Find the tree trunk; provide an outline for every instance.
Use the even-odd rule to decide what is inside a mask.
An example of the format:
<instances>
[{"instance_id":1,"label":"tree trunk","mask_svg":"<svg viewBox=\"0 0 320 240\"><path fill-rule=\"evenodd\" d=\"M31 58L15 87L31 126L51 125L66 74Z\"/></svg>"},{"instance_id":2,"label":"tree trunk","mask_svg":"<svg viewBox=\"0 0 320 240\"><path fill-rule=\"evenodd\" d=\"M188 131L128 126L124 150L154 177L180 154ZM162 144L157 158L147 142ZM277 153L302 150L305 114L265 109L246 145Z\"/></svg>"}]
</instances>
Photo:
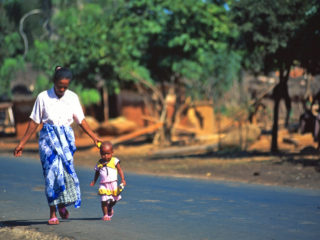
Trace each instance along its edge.
<instances>
[{"instance_id":1,"label":"tree trunk","mask_svg":"<svg viewBox=\"0 0 320 240\"><path fill-rule=\"evenodd\" d=\"M278 144L277 140L278 136L278 130L279 110L279 105L282 98L285 100L286 110L287 110L285 122L285 126L288 127L290 114L291 110L291 101L288 90L288 85L287 83L289 78L290 68L291 65L289 65L284 69L280 69L280 77L279 75L280 80L279 84L276 85L273 91L274 106L273 121L272 135L271 150L273 152L277 152L278 150Z\"/></svg>"},{"instance_id":2,"label":"tree trunk","mask_svg":"<svg viewBox=\"0 0 320 240\"><path fill-rule=\"evenodd\" d=\"M279 107L280 99L275 99L274 102L273 120L272 135L271 152L277 152L278 150L277 137L278 139L278 117Z\"/></svg>"},{"instance_id":3,"label":"tree trunk","mask_svg":"<svg viewBox=\"0 0 320 240\"><path fill-rule=\"evenodd\" d=\"M166 142L170 144L171 146L172 142L172 138L174 129L174 124L175 124L178 117L180 107L182 104L182 96L183 98L182 89L183 87L180 80L180 76L175 76L174 81L174 85L173 87L175 96L176 96L173 113L170 120L169 120L167 125L165 126L166 128L165 132L166 136Z\"/></svg>"},{"instance_id":4,"label":"tree trunk","mask_svg":"<svg viewBox=\"0 0 320 240\"><path fill-rule=\"evenodd\" d=\"M151 89L158 99L162 107L161 111L160 116L159 122L163 124L163 126L165 126L166 123L165 123L167 112L167 108L165 100L163 96L164 96L163 91L162 92L151 84L142 78L136 73L132 71L131 73L130 71L131 76L138 80L141 83L150 89ZM162 127L161 127L155 135L153 140L153 144L157 145L163 141L164 137L164 131L165 127Z\"/></svg>"},{"instance_id":5,"label":"tree trunk","mask_svg":"<svg viewBox=\"0 0 320 240\"><path fill-rule=\"evenodd\" d=\"M101 87L100 91L101 101L101 106L103 114L103 120L101 121L108 121L109 119L109 107L108 96L108 92L106 87Z\"/></svg>"}]
</instances>

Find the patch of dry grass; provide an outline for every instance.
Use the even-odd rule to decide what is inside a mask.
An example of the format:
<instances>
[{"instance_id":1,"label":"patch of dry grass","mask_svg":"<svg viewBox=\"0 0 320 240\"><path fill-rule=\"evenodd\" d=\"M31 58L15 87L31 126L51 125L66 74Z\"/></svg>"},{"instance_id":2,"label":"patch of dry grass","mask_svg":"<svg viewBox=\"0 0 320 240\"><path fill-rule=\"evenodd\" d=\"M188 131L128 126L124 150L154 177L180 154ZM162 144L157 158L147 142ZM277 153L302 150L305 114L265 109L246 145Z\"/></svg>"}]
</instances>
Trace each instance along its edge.
<instances>
[{"instance_id":1,"label":"patch of dry grass","mask_svg":"<svg viewBox=\"0 0 320 240\"><path fill-rule=\"evenodd\" d=\"M0 229L0 239L21 240L71 240L71 238L63 237L61 237L55 234L51 233L45 234L26 227L22 227L18 226L14 227L8 227L2 226Z\"/></svg>"}]
</instances>

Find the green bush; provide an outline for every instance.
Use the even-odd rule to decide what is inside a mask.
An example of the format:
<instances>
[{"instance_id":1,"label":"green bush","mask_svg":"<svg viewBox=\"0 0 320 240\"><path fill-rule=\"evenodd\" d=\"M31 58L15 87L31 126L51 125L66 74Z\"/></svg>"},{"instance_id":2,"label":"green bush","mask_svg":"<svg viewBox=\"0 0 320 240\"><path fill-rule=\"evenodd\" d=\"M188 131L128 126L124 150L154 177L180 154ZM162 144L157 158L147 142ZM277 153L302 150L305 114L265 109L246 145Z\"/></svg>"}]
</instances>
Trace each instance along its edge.
<instances>
[{"instance_id":1,"label":"green bush","mask_svg":"<svg viewBox=\"0 0 320 240\"><path fill-rule=\"evenodd\" d=\"M78 84L76 86L73 81L72 83L71 81L70 87L73 91L77 93L79 97L81 102L84 106L88 106L92 104L96 104L99 103L101 98L99 93L98 90L97 90L93 88L89 89L87 88L83 88L83 86Z\"/></svg>"},{"instance_id":2,"label":"green bush","mask_svg":"<svg viewBox=\"0 0 320 240\"><path fill-rule=\"evenodd\" d=\"M46 76L41 74L37 77L33 93L34 96L38 95L39 93L50 88L51 88L52 83L50 81Z\"/></svg>"},{"instance_id":3,"label":"green bush","mask_svg":"<svg viewBox=\"0 0 320 240\"><path fill-rule=\"evenodd\" d=\"M6 58L0 68L0 96L6 96L10 98L11 98L11 92L10 83L14 76L17 71L24 68L24 62L22 58Z\"/></svg>"}]
</instances>

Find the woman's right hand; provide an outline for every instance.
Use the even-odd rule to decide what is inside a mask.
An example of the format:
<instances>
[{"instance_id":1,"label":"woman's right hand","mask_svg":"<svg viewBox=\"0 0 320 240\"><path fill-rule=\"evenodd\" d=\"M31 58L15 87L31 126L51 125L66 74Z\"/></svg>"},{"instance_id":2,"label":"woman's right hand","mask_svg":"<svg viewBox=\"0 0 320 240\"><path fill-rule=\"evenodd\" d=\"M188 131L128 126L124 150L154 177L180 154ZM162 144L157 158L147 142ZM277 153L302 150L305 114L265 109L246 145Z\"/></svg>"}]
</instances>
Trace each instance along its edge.
<instances>
[{"instance_id":1,"label":"woman's right hand","mask_svg":"<svg viewBox=\"0 0 320 240\"><path fill-rule=\"evenodd\" d=\"M13 154L14 154L15 157L20 157L22 154L23 148L24 147L19 144L15 149Z\"/></svg>"},{"instance_id":2,"label":"woman's right hand","mask_svg":"<svg viewBox=\"0 0 320 240\"><path fill-rule=\"evenodd\" d=\"M22 153L24 146L33 133L34 133L39 125L39 124L34 121L31 119L30 118L27 129L24 136L23 137L20 141L18 145L15 149L13 154L14 154L15 157L19 157L23 154Z\"/></svg>"}]
</instances>

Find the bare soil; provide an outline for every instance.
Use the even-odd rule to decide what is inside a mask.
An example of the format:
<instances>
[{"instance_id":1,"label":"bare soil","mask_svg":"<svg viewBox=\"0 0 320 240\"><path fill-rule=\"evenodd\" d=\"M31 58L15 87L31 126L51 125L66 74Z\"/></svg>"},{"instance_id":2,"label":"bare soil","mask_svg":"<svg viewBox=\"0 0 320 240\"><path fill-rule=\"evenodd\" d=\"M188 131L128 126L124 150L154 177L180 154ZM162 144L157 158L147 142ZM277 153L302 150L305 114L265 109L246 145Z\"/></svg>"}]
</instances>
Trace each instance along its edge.
<instances>
[{"instance_id":1,"label":"bare soil","mask_svg":"<svg viewBox=\"0 0 320 240\"><path fill-rule=\"evenodd\" d=\"M130 172L140 174L145 174L169 176L206 179L214 181L220 180L270 185L276 185L310 189L320 189L320 162L319 153L316 149L316 145L313 141L311 134L302 135L296 134L290 134L285 131L279 131L279 138L278 142L280 151L277 153L269 153L271 136L267 135L262 135L259 140L252 144L244 151L226 149L202 154L181 156L177 157L154 157L152 153L160 149L149 143L136 143L129 145L124 145L116 146L113 154L121 160L121 165L124 172ZM90 139L86 138L77 138L76 143L79 149L75 154L75 164L79 166L85 166L93 169L97 160L99 159L99 152ZM0 141L0 154L11 154L18 141L13 138L7 138ZM32 141L27 144L23 155L38 158L37 141Z\"/></svg>"},{"instance_id":2,"label":"bare soil","mask_svg":"<svg viewBox=\"0 0 320 240\"><path fill-rule=\"evenodd\" d=\"M320 165L319 154L314 145L299 148L290 146L293 150L286 149L276 154L272 154L265 149L265 151L254 149L246 151L229 151L213 152L200 155L192 155L180 157L162 158L153 158L152 153L156 148L150 144L133 146L121 146L115 149L115 156L120 157L122 169L126 172L132 172L140 174L146 174L193 178L206 179L214 181L219 180L241 182L269 185L276 185L312 189L320 189ZM75 156L77 164L90 167L94 166L99 157L99 152L95 147L89 150L83 151L78 151ZM268 143L264 148L270 148Z\"/></svg>"}]
</instances>

